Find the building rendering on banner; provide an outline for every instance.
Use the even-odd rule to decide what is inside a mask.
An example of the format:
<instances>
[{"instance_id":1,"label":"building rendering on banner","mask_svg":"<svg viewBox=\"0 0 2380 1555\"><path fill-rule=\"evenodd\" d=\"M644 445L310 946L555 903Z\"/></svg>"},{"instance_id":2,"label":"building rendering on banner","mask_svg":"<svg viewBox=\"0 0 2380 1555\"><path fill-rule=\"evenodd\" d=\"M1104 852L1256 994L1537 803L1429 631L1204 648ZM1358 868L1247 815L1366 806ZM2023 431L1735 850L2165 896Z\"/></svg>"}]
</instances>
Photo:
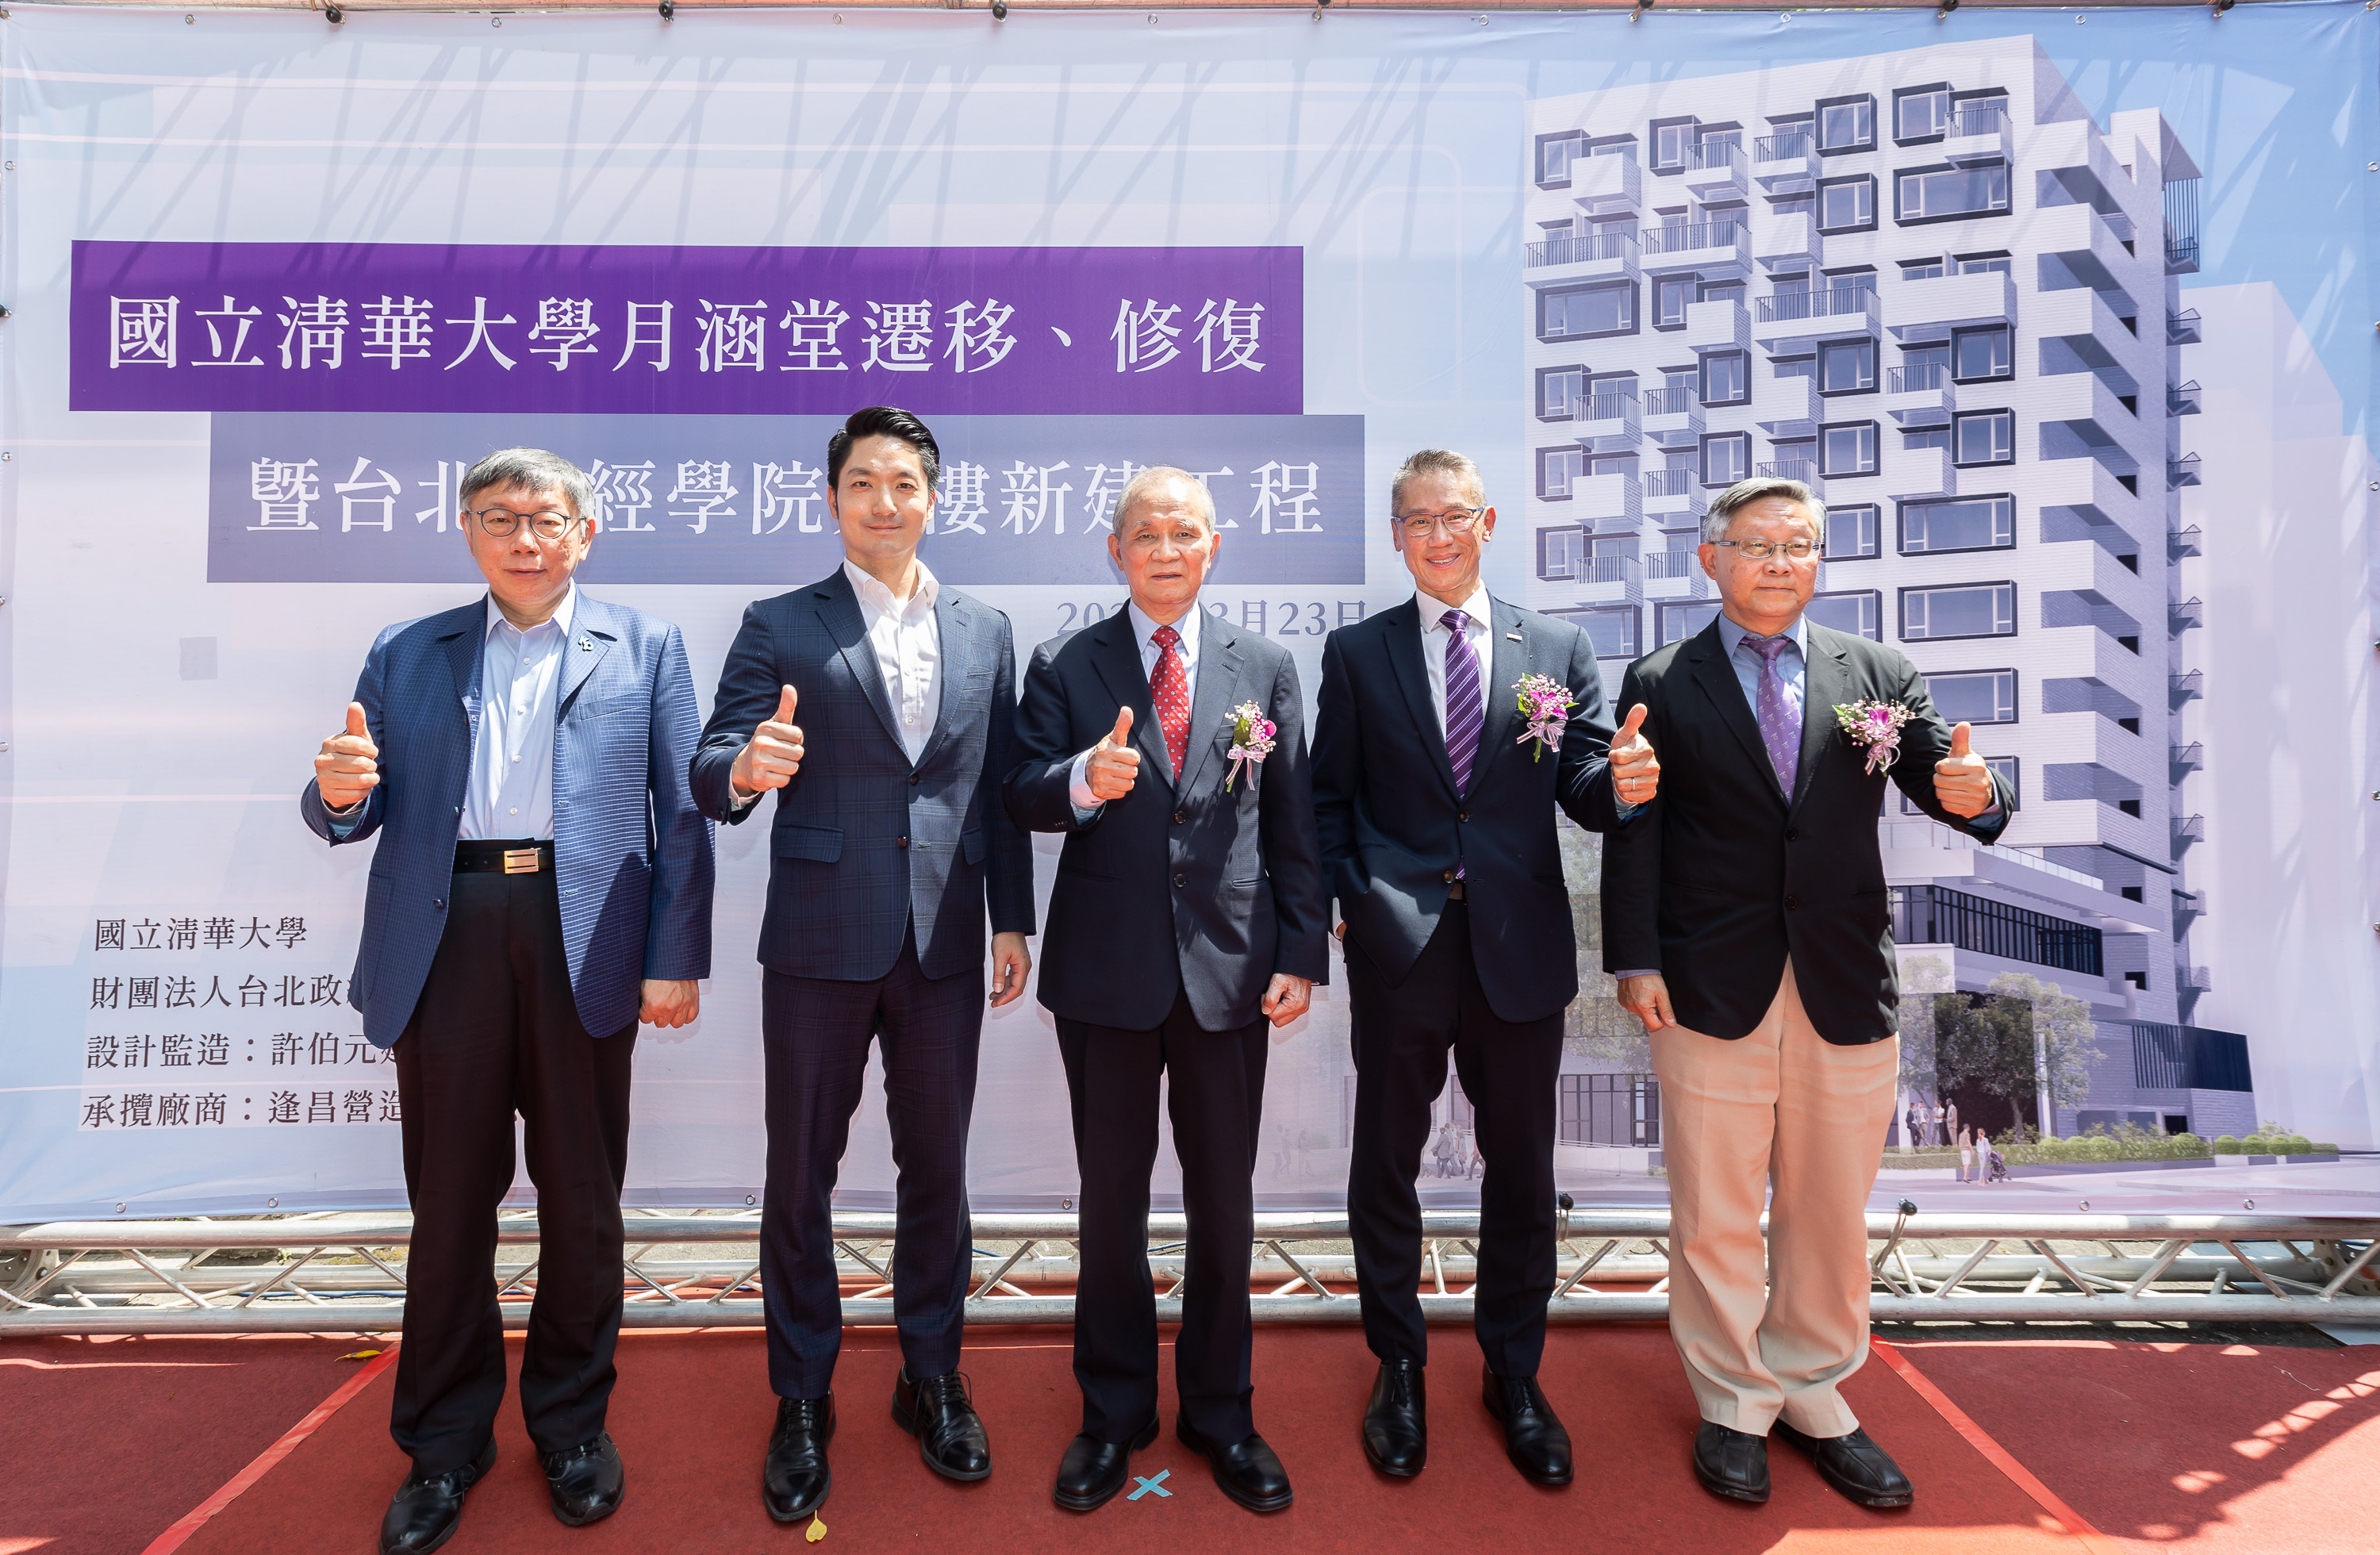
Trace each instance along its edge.
<instances>
[{"instance_id":1,"label":"building rendering on banner","mask_svg":"<svg viewBox=\"0 0 2380 1555\"><path fill-rule=\"evenodd\" d=\"M1976 748L2012 780L2023 807L2003 846L1979 850L1892 796L1881 820L1902 958L1938 957L1964 991L2025 972L2091 1002L2100 1052L2087 1101L2058 1112L2058 1131L2129 1120L2163 1132L2247 1133L2257 1122L2244 1038L2193 1024L2209 982L2189 945L2210 904L2189 887L2189 860L2208 822L2178 798L2200 759L2177 713L2204 684L2191 650L2201 604L2176 592L2177 560L2195 553L2199 531L2180 524L2181 492L2202 479L2192 430L2200 391L2178 371L2201 325L2177 288L2197 267L2197 165L2159 111L2135 109L2096 124L2031 38L2009 38L1602 91L1532 103L1525 243L1531 605L1586 628L1614 687L1628 660L1703 628L1719 604L1694 553L1707 500L1737 479L1768 473L1807 480L1831 510L1814 620L1898 646L1919 666L1944 717L1973 724Z\"/></svg>"}]
</instances>

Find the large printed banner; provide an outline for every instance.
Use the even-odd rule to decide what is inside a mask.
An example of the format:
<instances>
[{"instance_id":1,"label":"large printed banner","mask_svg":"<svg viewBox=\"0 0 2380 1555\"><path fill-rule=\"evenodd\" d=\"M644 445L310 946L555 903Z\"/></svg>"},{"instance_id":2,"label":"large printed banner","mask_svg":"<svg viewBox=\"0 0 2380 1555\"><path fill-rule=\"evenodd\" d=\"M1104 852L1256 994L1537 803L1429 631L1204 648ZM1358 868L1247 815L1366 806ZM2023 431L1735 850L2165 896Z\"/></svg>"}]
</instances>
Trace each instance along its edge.
<instances>
[{"instance_id":1,"label":"large printed banner","mask_svg":"<svg viewBox=\"0 0 2380 1555\"><path fill-rule=\"evenodd\" d=\"M1831 508L1815 618L1903 650L2022 799L2004 847L1980 851L1895 804L1881 818L1904 989L1901 1093L1877 1192L1956 1209L1952 1124L2088 1136L2084 1147L2023 1146L1998 1202L2105 1208L2352 1208L2380 1202L2380 1166L2315 1149L2380 1145L2380 851L2357 774L2375 771L2371 406L2374 18L2350 0L2232 10L1651 16L862 13L462 15L172 13L13 5L0 28L1 565L0 1221L402 1206L396 1081L346 1000L370 846L327 850L298 820L296 797L379 629L475 597L455 482L492 448L546 446L589 472L601 532L583 585L681 624L705 703L744 606L838 565L824 443L853 408L897 403L935 426L944 467L927 563L1011 616L1020 651L1122 608L1105 543L1124 482L1160 462L1203 476L1223 536L1204 607L1291 647L1311 697L1324 638L1411 592L1387 527L1391 470L1422 446L1472 454L1497 510L1489 585L1588 634L1607 681L1719 610L1694 553L1710 495L1745 474L1806 479ZM747 1206L763 1185L756 932L768 866L764 827L722 832L714 966L695 1027L639 1037L629 1197L650 1206ZM1662 1201L1660 1102L1648 1051L1600 972L1597 840L1562 825L1582 973L1557 1094L1557 1177L1585 1204ZM1029 998L988 1018L970 1163L977 1208L1070 1209L1078 1184L1050 1020ZM1343 986L1272 1039L1256 1189L1282 1209L1342 1202L1354 1087ZM1420 1160L1427 1202L1473 1200L1483 1169L1470 1107L1451 1077ZM873 1087L842 1170L840 1203L889 1204L893 1172Z\"/></svg>"}]
</instances>

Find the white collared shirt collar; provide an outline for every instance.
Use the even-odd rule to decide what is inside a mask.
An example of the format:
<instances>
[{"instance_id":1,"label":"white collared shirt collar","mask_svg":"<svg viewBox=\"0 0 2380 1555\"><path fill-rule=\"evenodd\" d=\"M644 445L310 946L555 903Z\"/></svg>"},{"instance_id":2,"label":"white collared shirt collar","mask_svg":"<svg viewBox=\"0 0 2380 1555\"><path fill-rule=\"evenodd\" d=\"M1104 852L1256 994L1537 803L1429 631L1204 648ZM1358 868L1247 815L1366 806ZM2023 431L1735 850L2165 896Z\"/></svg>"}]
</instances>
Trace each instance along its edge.
<instances>
[{"instance_id":1,"label":"white collared shirt collar","mask_svg":"<svg viewBox=\"0 0 2380 1555\"><path fill-rule=\"evenodd\" d=\"M1198 658L1197 650L1204 609L1195 601L1172 626L1180 638L1180 650L1186 663L1195 664ZM1152 662L1154 650L1149 639L1160 625L1143 612L1136 602L1127 602L1126 611L1135 634L1135 643L1142 654L1145 664Z\"/></svg>"},{"instance_id":2,"label":"white collared shirt collar","mask_svg":"<svg viewBox=\"0 0 2380 1555\"><path fill-rule=\"evenodd\" d=\"M575 619L576 587L575 580L566 586L563 599L549 621L526 631L511 628L524 639L551 625L566 642ZM500 626L510 628L511 625L491 591L485 601L486 620L482 637L492 637Z\"/></svg>"},{"instance_id":3,"label":"white collared shirt collar","mask_svg":"<svg viewBox=\"0 0 2380 1555\"><path fill-rule=\"evenodd\" d=\"M916 589L906 601L896 599L888 586L846 559L842 566L865 611L875 614L889 614L908 623L917 620L921 613L930 613L938 599L939 582L921 559L917 561L917 577Z\"/></svg>"},{"instance_id":4,"label":"white collared shirt collar","mask_svg":"<svg viewBox=\"0 0 2380 1555\"><path fill-rule=\"evenodd\" d=\"M1484 632L1492 628L1491 605L1488 593L1482 580L1460 607ZM1442 618L1447 607L1440 600L1417 590L1415 598L1424 631L1444 630Z\"/></svg>"}]
</instances>

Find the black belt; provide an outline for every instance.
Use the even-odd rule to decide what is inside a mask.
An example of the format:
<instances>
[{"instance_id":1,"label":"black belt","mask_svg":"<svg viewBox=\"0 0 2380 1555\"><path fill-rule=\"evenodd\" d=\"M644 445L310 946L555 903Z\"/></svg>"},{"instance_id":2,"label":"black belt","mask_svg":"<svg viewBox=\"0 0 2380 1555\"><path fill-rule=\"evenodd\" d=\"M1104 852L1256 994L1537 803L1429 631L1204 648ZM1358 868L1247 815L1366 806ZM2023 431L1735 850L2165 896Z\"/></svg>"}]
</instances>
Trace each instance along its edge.
<instances>
[{"instance_id":1,"label":"black belt","mask_svg":"<svg viewBox=\"0 0 2380 1555\"><path fill-rule=\"evenodd\" d=\"M527 840L460 841L455 846L455 873L534 874L551 872L553 868L553 842Z\"/></svg>"}]
</instances>

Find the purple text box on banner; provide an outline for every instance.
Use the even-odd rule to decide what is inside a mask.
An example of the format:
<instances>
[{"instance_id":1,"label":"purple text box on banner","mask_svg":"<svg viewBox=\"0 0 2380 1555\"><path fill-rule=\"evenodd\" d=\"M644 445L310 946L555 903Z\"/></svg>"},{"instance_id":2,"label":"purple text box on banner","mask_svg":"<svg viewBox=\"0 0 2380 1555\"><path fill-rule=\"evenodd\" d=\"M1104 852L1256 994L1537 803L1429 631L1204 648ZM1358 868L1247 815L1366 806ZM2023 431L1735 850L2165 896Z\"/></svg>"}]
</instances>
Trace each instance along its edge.
<instances>
[{"instance_id":1,"label":"purple text box on banner","mask_svg":"<svg viewBox=\"0 0 2380 1555\"><path fill-rule=\"evenodd\" d=\"M841 417L484 416L231 414L212 417L209 580L219 582L478 582L456 522L458 476L498 443L549 448L577 463L592 479L602 532L582 575L588 582L800 584L832 571L843 551L826 500L825 445ZM1134 417L940 417L931 424L943 459L939 505L922 553L938 576L959 585L1116 583L1105 545L1113 502L1133 472L1160 463L1194 470L1209 482L1223 539L1212 580L1228 584L1359 584L1363 581L1364 419L1356 416Z\"/></svg>"},{"instance_id":2,"label":"purple text box on banner","mask_svg":"<svg viewBox=\"0 0 2380 1555\"><path fill-rule=\"evenodd\" d=\"M1302 250L1295 248L841 248L145 243L79 241L73 245L70 406L77 410L442 412L766 415L840 413L874 402L935 414L1296 414L1303 410Z\"/></svg>"}]
</instances>

